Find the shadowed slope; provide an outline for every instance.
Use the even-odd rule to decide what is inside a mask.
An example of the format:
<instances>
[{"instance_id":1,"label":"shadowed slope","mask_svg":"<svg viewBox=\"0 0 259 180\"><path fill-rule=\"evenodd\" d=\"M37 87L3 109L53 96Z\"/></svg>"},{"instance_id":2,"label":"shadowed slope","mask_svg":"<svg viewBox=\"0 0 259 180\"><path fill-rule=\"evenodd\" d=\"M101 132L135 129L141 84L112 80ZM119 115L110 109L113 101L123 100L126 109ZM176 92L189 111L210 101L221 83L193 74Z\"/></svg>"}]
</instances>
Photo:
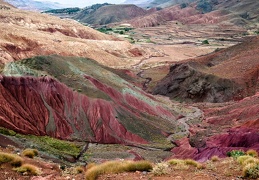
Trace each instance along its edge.
<instances>
[{"instance_id":1,"label":"shadowed slope","mask_svg":"<svg viewBox=\"0 0 259 180\"><path fill-rule=\"evenodd\" d=\"M204 56L194 59L190 59L185 62L172 65L169 74L164 79L160 81L154 89L153 93L169 96L169 97L184 100L212 102L224 102L253 95L258 91L259 63L258 49L259 43L259 37L256 37L249 39L245 42L229 48Z\"/></svg>"}]
</instances>

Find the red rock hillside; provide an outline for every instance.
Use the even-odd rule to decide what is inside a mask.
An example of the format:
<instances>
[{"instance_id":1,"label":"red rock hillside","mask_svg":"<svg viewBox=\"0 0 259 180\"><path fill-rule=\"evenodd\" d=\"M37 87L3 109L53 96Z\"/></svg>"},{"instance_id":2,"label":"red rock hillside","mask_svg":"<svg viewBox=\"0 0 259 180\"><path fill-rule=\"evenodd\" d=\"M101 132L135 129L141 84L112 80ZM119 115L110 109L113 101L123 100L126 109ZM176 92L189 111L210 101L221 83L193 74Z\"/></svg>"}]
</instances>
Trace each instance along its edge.
<instances>
[{"instance_id":1,"label":"red rock hillside","mask_svg":"<svg viewBox=\"0 0 259 180\"><path fill-rule=\"evenodd\" d=\"M5 66L1 80L0 89L1 87L0 125L24 134L47 135L61 139L105 143L142 144L152 144L160 147L166 145L173 146L165 139L174 131L176 131L177 122L175 116L178 115L173 109L166 108L164 104L132 85L117 76L94 62L83 58L67 58L56 56L49 56L45 57L37 57L11 63ZM50 77L51 74L55 78Z\"/></svg>"}]
</instances>

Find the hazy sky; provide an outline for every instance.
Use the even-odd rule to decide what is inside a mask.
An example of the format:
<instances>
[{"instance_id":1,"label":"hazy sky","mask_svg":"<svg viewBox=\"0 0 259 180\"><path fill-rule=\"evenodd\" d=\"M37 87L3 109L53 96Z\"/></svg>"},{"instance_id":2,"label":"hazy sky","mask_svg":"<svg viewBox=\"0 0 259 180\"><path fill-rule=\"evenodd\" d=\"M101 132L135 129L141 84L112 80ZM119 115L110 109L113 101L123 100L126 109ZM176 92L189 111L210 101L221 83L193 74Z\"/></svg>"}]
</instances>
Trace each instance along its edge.
<instances>
[{"instance_id":1,"label":"hazy sky","mask_svg":"<svg viewBox=\"0 0 259 180\"><path fill-rule=\"evenodd\" d=\"M105 2L109 3L118 4L126 1L124 0L73 0L75 1L69 0L36 0L39 1L44 1L57 2L61 4L77 7L85 7L93 4L100 3L105 3Z\"/></svg>"}]
</instances>

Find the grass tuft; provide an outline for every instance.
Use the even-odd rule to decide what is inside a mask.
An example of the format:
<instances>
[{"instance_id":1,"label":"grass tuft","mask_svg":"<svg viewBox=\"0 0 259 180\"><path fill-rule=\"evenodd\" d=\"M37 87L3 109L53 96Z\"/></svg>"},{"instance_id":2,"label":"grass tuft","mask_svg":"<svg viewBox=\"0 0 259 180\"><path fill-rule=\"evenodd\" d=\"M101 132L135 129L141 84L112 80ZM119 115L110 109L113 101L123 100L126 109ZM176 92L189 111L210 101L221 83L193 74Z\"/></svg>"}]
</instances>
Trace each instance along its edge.
<instances>
[{"instance_id":1,"label":"grass tuft","mask_svg":"<svg viewBox=\"0 0 259 180\"><path fill-rule=\"evenodd\" d=\"M168 160L168 163L171 165L175 165L184 164L184 160L178 159L170 159L172 160Z\"/></svg>"},{"instance_id":2,"label":"grass tuft","mask_svg":"<svg viewBox=\"0 0 259 180\"><path fill-rule=\"evenodd\" d=\"M254 157L258 157L258 154L256 150L250 149L245 153L248 155Z\"/></svg>"},{"instance_id":3,"label":"grass tuft","mask_svg":"<svg viewBox=\"0 0 259 180\"><path fill-rule=\"evenodd\" d=\"M212 162L216 162L219 161L219 157L217 156L212 156L211 159Z\"/></svg>"},{"instance_id":4,"label":"grass tuft","mask_svg":"<svg viewBox=\"0 0 259 180\"><path fill-rule=\"evenodd\" d=\"M22 155L30 158L33 158L38 155L38 150L34 149L25 149L22 153Z\"/></svg>"},{"instance_id":5,"label":"grass tuft","mask_svg":"<svg viewBox=\"0 0 259 180\"><path fill-rule=\"evenodd\" d=\"M35 166L30 164L23 164L23 165L17 168L15 168L16 171L20 173L25 173L25 172L29 173L33 175L38 175L40 174L40 170Z\"/></svg>"},{"instance_id":6,"label":"grass tuft","mask_svg":"<svg viewBox=\"0 0 259 180\"><path fill-rule=\"evenodd\" d=\"M184 163L187 165L190 165L195 167L199 167L200 165L201 164L196 161L191 159L186 159L185 161L184 159Z\"/></svg>"},{"instance_id":7,"label":"grass tuft","mask_svg":"<svg viewBox=\"0 0 259 180\"><path fill-rule=\"evenodd\" d=\"M75 174L80 174L84 172L84 168L82 166L78 166L76 167L75 168Z\"/></svg>"},{"instance_id":8,"label":"grass tuft","mask_svg":"<svg viewBox=\"0 0 259 180\"><path fill-rule=\"evenodd\" d=\"M0 152L0 165L6 163L10 163L12 166L17 167L21 166L23 161L23 159L17 155L13 154Z\"/></svg>"},{"instance_id":9,"label":"grass tuft","mask_svg":"<svg viewBox=\"0 0 259 180\"><path fill-rule=\"evenodd\" d=\"M254 158L248 155L243 155L245 156L240 156L237 158L237 162L242 165L245 165L244 162L249 159L253 158L254 160Z\"/></svg>"},{"instance_id":10,"label":"grass tuft","mask_svg":"<svg viewBox=\"0 0 259 180\"><path fill-rule=\"evenodd\" d=\"M136 162L130 161L110 161L99 165L94 166L87 170L86 175L85 173L86 180L93 180L97 179L98 176L102 174L113 173L131 172L134 171L150 171L152 168L152 166L150 162L146 161L140 161Z\"/></svg>"}]
</instances>

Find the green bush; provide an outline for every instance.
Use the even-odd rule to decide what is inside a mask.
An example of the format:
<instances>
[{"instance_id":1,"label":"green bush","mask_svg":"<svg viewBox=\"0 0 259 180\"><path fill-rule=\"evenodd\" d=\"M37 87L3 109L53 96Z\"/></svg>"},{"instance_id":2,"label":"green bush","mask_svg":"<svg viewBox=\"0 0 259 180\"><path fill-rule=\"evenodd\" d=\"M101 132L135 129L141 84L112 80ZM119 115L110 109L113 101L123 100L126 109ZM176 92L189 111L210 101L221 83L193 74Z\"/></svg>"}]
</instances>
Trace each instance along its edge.
<instances>
[{"instance_id":1,"label":"green bush","mask_svg":"<svg viewBox=\"0 0 259 180\"><path fill-rule=\"evenodd\" d=\"M203 39L202 44L209 44L208 40L204 40Z\"/></svg>"},{"instance_id":2,"label":"green bush","mask_svg":"<svg viewBox=\"0 0 259 180\"><path fill-rule=\"evenodd\" d=\"M242 150L233 150L229 152L227 152L227 156L235 158L237 158L237 157L246 155L246 153Z\"/></svg>"}]
</instances>

